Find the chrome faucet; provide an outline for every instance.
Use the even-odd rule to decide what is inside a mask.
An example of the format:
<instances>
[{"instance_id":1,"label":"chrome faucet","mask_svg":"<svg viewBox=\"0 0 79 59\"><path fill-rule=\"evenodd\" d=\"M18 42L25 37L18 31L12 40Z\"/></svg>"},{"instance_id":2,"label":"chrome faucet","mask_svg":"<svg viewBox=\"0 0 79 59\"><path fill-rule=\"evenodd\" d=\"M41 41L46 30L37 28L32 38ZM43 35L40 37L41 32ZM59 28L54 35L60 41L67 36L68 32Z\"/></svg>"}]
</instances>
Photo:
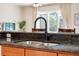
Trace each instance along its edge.
<instances>
[{"instance_id":1,"label":"chrome faucet","mask_svg":"<svg viewBox=\"0 0 79 59\"><path fill-rule=\"evenodd\" d=\"M45 22L45 39L47 42L47 22L45 18L43 17L39 17L35 20L34 25L34 29L36 29L36 22L40 19L44 20Z\"/></svg>"}]
</instances>

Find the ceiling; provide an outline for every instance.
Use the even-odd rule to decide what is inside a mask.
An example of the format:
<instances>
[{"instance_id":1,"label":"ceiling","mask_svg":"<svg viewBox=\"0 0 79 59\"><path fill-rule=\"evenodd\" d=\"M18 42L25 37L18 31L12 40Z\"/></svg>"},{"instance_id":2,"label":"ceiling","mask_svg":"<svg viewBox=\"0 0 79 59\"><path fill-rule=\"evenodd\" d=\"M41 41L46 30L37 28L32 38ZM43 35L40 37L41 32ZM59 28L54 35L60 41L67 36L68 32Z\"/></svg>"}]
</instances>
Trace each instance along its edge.
<instances>
[{"instance_id":1,"label":"ceiling","mask_svg":"<svg viewBox=\"0 0 79 59\"><path fill-rule=\"evenodd\" d=\"M19 6L31 6L35 3L6 3L6 4ZM46 5L50 3L48 3L37 3L39 4ZM4 2L3 4L5 4Z\"/></svg>"},{"instance_id":2,"label":"ceiling","mask_svg":"<svg viewBox=\"0 0 79 59\"><path fill-rule=\"evenodd\" d=\"M0 5L10 5L21 6L21 7L26 6L35 6L32 4L36 4L34 3L0 3ZM45 6L53 4L54 3L35 3L40 5L38 6Z\"/></svg>"},{"instance_id":3,"label":"ceiling","mask_svg":"<svg viewBox=\"0 0 79 59\"><path fill-rule=\"evenodd\" d=\"M12 3L12 5L23 6L30 6L34 3Z\"/></svg>"}]
</instances>

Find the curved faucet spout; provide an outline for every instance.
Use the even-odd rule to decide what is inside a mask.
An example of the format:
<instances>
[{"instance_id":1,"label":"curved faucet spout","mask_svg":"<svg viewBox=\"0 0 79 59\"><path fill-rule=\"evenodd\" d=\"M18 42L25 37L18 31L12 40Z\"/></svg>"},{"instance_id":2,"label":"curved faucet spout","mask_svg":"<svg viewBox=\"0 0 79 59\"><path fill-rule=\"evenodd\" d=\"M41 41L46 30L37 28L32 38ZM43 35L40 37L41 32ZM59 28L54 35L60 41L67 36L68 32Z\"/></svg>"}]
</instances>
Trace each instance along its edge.
<instances>
[{"instance_id":1,"label":"curved faucet spout","mask_svg":"<svg viewBox=\"0 0 79 59\"><path fill-rule=\"evenodd\" d=\"M36 29L36 22L40 19L44 20L45 22L45 38L47 41L47 22L45 18L43 17L39 17L35 20L34 25L34 29Z\"/></svg>"}]
</instances>

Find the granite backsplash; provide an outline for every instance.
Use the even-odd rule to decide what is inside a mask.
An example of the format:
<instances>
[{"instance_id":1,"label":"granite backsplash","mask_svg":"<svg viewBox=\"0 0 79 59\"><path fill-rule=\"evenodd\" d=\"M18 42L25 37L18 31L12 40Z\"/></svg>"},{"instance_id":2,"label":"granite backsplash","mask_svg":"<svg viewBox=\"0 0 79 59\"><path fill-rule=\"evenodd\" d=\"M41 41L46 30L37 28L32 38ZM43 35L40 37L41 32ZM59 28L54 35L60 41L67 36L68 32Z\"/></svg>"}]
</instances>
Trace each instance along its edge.
<instances>
[{"instance_id":1,"label":"granite backsplash","mask_svg":"<svg viewBox=\"0 0 79 59\"><path fill-rule=\"evenodd\" d=\"M45 37L44 33L26 33L22 32L24 33L20 32L9 32L11 35L12 42L13 41L27 41L27 40L31 41L29 40L34 41L39 41L46 42ZM53 34L48 34L49 38L48 37L49 40L47 42L52 42L50 43L55 42L59 43L72 44L79 44L79 35L67 35ZM6 35L8 32L4 32L2 33L1 31L0 36L0 40L4 40L3 39L5 40L6 39Z\"/></svg>"}]
</instances>

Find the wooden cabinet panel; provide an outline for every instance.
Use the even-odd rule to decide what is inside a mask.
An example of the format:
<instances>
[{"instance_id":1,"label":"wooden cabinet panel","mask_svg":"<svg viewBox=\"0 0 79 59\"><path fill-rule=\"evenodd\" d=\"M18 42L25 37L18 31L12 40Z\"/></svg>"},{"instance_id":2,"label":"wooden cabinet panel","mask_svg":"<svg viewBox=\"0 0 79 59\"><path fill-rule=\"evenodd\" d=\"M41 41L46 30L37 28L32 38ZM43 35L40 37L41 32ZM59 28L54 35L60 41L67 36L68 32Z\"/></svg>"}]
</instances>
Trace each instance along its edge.
<instances>
[{"instance_id":1,"label":"wooden cabinet panel","mask_svg":"<svg viewBox=\"0 0 79 59\"><path fill-rule=\"evenodd\" d=\"M75 53L58 53L58 56L79 56L79 54Z\"/></svg>"},{"instance_id":2,"label":"wooden cabinet panel","mask_svg":"<svg viewBox=\"0 0 79 59\"><path fill-rule=\"evenodd\" d=\"M49 52L51 51L48 52L43 50L32 49L24 48L26 49L22 48L18 48L9 46L3 46L1 47L2 53L1 51L3 57L4 56L79 56L79 53L75 53L63 52L55 52L57 53L53 52Z\"/></svg>"},{"instance_id":3,"label":"wooden cabinet panel","mask_svg":"<svg viewBox=\"0 0 79 59\"><path fill-rule=\"evenodd\" d=\"M26 49L25 51L25 55L28 56L57 56L57 53L48 52L42 51L33 50L29 49Z\"/></svg>"},{"instance_id":4,"label":"wooden cabinet panel","mask_svg":"<svg viewBox=\"0 0 79 59\"><path fill-rule=\"evenodd\" d=\"M24 49L20 48L8 47L2 46L2 56L24 56Z\"/></svg>"}]
</instances>

